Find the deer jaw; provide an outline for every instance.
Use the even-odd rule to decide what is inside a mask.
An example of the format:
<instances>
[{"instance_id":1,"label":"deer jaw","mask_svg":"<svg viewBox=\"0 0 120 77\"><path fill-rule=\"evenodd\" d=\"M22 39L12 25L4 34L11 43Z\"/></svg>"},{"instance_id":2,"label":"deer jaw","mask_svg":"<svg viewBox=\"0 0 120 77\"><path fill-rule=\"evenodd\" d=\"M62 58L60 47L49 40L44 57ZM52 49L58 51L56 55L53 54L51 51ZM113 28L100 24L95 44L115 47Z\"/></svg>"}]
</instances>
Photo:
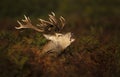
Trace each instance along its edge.
<instances>
[{"instance_id":1,"label":"deer jaw","mask_svg":"<svg viewBox=\"0 0 120 77\"><path fill-rule=\"evenodd\" d=\"M76 39L72 38L72 34L69 32L70 33L63 34L59 33L55 33L55 35L50 35L44 34L44 37L49 40L50 40L50 42L44 46L42 53L43 51L45 53L50 51L51 52L59 52L63 50L68 47L71 43L75 41L75 40Z\"/></svg>"}]
</instances>

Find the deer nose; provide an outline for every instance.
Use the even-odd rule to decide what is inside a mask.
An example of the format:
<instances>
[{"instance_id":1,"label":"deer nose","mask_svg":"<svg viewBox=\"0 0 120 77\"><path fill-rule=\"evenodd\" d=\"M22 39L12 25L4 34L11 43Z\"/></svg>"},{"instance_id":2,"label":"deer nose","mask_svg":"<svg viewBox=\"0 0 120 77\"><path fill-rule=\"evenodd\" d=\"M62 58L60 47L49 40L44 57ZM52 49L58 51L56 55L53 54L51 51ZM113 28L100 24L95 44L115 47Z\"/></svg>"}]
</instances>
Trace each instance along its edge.
<instances>
[{"instance_id":1,"label":"deer nose","mask_svg":"<svg viewBox=\"0 0 120 77\"><path fill-rule=\"evenodd\" d=\"M71 33L70 41L72 42L75 41L74 36L74 35L75 34Z\"/></svg>"},{"instance_id":2,"label":"deer nose","mask_svg":"<svg viewBox=\"0 0 120 77\"><path fill-rule=\"evenodd\" d=\"M72 39L74 36L74 34L72 33L70 33Z\"/></svg>"}]
</instances>

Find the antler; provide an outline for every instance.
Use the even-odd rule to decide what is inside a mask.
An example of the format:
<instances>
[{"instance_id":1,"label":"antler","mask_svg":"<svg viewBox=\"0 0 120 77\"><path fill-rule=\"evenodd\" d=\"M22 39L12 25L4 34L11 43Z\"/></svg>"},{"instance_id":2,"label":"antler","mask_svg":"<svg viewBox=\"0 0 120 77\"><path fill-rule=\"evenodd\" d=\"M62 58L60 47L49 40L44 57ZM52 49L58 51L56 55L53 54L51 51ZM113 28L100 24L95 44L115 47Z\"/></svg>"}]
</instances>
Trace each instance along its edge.
<instances>
[{"instance_id":1,"label":"antler","mask_svg":"<svg viewBox=\"0 0 120 77\"><path fill-rule=\"evenodd\" d=\"M42 19L38 19L40 22L40 24L36 25L40 27L40 28L35 27L31 22L30 18L25 16L24 14L24 18L26 19L22 19L22 22L25 24L23 24L19 21L17 21L20 26L19 27L15 27L16 29L29 28L33 29L39 32L44 32L46 28L48 31L53 30L51 28L55 27L54 28L56 32L56 30L59 31L62 29L63 29L63 28L65 24L65 20L61 15L58 22L57 18L55 17L55 13L51 12L51 14L49 14L49 21L44 20Z\"/></svg>"},{"instance_id":2,"label":"antler","mask_svg":"<svg viewBox=\"0 0 120 77\"><path fill-rule=\"evenodd\" d=\"M59 22L55 16L55 13L54 12L50 12L53 14L49 14L49 23L54 26L55 26L60 32L61 28L62 30L65 24L65 20L61 15L59 19L61 21Z\"/></svg>"},{"instance_id":3,"label":"antler","mask_svg":"<svg viewBox=\"0 0 120 77\"><path fill-rule=\"evenodd\" d=\"M29 28L33 29L39 32L43 32L45 30L38 29L37 27L33 26L29 17L26 17L24 14L24 18L26 19L22 19L23 23L26 23L24 24L23 24L19 21L17 19L17 21L20 26L19 27L15 27L16 29Z\"/></svg>"}]
</instances>

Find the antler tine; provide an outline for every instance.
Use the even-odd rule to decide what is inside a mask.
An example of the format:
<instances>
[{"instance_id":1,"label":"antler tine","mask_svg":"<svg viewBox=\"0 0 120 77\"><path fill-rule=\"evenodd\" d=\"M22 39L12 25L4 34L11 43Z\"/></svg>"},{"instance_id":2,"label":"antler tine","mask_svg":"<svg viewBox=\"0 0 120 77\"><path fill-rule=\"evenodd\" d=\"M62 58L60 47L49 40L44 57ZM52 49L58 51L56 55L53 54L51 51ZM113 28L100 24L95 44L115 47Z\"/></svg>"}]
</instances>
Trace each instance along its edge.
<instances>
[{"instance_id":1,"label":"antler tine","mask_svg":"<svg viewBox=\"0 0 120 77\"><path fill-rule=\"evenodd\" d=\"M17 21L20 26L19 27L15 27L16 29L29 28L33 29L39 32L43 32L45 30L38 29L37 27L33 26L29 17L26 17L24 14L24 18L26 19L22 19L23 23L26 23L24 24L23 24L19 21L17 19Z\"/></svg>"},{"instance_id":2,"label":"antler tine","mask_svg":"<svg viewBox=\"0 0 120 77\"><path fill-rule=\"evenodd\" d=\"M40 24L46 25L44 24L49 24L54 25L50 22L42 19L37 19L42 23Z\"/></svg>"},{"instance_id":3,"label":"antler tine","mask_svg":"<svg viewBox=\"0 0 120 77\"><path fill-rule=\"evenodd\" d=\"M57 19L55 17L55 13L54 12L50 12L53 14L49 14L49 19L55 26L57 23Z\"/></svg>"},{"instance_id":4,"label":"antler tine","mask_svg":"<svg viewBox=\"0 0 120 77\"><path fill-rule=\"evenodd\" d=\"M40 22L41 26L45 26L43 27L50 25L56 26L57 25L57 21L55 17L55 13L54 12L50 12L52 13L47 15L49 15L49 21L44 20L42 19L38 19Z\"/></svg>"},{"instance_id":5,"label":"antler tine","mask_svg":"<svg viewBox=\"0 0 120 77\"><path fill-rule=\"evenodd\" d=\"M51 12L54 17L55 15L55 13L53 12Z\"/></svg>"},{"instance_id":6,"label":"antler tine","mask_svg":"<svg viewBox=\"0 0 120 77\"><path fill-rule=\"evenodd\" d=\"M59 20L60 18L62 28L63 28L65 24L65 20L64 17L60 16Z\"/></svg>"},{"instance_id":7,"label":"antler tine","mask_svg":"<svg viewBox=\"0 0 120 77\"><path fill-rule=\"evenodd\" d=\"M55 13L53 12L52 11L50 15L49 13L49 20L55 27L56 25L56 28L60 30L63 29L64 25L65 25L65 21L64 17L60 16L59 20L59 22L55 16ZM60 25L59 23L60 20Z\"/></svg>"},{"instance_id":8,"label":"antler tine","mask_svg":"<svg viewBox=\"0 0 120 77\"><path fill-rule=\"evenodd\" d=\"M18 27L14 27L17 29L26 28L21 24L23 23L19 23L21 22L17 20L17 21L20 26Z\"/></svg>"},{"instance_id":9,"label":"antler tine","mask_svg":"<svg viewBox=\"0 0 120 77\"><path fill-rule=\"evenodd\" d=\"M27 18L25 14L24 17L26 19L22 19L23 22L28 23L26 22L31 22L31 21L28 16Z\"/></svg>"}]
</instances>

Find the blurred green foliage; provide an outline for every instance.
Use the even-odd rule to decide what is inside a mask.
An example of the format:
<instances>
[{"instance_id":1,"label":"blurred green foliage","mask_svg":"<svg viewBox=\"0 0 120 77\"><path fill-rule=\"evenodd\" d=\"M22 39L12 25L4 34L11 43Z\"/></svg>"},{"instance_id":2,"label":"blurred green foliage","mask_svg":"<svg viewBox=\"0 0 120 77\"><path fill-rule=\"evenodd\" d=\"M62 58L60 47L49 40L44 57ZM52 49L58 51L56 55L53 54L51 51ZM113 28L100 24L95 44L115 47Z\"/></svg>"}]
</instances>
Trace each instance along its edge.
<instances>
[{"instance_id":1,"label":"blurred green foliage","mask_svg":"<svg viewBox=\"0 0 120 77\"><path fill-rule=\"evenodd\" d=\"M47 42L45 38L39 33L29 30L22 30L18 33L15 31L1 31L0 34L0 68L1 66L0 72L0 76L3 77L7 77L9 74L9 77L40 77L38 76L44 77L48 77L46 76L53 77L59 76L72 77L80 77L78 76L84 77L88 77L88 76L92 77L96 77L100 76L105 77L119 77L120 69L120 52L120 48L118 43L111 43L115 41L110 39L115 38L113 37L107 38L107 40L106 41L102 41L106 38L102 37L104 33L102 32L105 31L100 29L102 28L96 29L95 27L91 27L88 31L87 29L87 33L81 33L81 35L77 37L75 42L69 47L65 50L57 57L52 57L48 55L42 58L40 58L38 53L39 53L43 45ZM12 71L7 71L7 70L11 70ZM58 73L58 69L60 70Z\"/></svg>"}]
</instances>

